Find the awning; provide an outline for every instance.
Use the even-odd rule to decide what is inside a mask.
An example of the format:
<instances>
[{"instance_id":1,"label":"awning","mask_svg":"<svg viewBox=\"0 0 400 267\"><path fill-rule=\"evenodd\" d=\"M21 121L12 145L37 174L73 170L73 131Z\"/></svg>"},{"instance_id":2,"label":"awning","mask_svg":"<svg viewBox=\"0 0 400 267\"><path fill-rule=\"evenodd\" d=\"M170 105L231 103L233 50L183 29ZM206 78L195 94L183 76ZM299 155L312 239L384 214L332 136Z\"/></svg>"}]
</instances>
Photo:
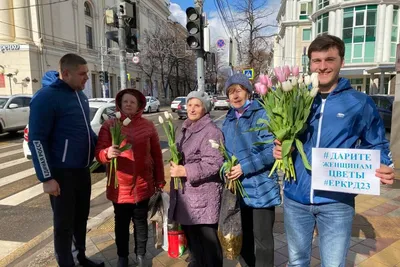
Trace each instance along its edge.
<instances>
[{"instance_id":1,"label":"awning","mask_svg":"<svg viewBox=\"0 0 400 267\"><path fill-rule=\"evenodd\" d=\"M342 68L339 75L342 76L360 76L364 75L364 69L360 68L356 69L348 69Z\"/></svg>"},{"instance_id":2,"label":"awning","mask_svg":"<svg viewBox=\"0 0 400 267\"><path fill-rule=\"evenodd\" d=\"M382 73L390 72L389 73L395 72L395 64L391 64L389 65L379 65L375 67L367 69L366 68L367 73L371 74Z\"/></svg>"}]
</instances>

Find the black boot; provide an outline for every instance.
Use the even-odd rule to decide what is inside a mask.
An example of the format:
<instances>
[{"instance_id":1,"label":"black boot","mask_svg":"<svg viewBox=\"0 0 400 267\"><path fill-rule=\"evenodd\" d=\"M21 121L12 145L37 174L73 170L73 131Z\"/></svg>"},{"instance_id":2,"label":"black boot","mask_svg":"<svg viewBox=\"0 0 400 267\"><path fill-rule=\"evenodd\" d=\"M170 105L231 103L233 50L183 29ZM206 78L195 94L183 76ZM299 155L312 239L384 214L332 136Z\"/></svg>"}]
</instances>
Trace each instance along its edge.
<instances>
[{"instance_id":1,"label":"black boot","mask_svg":"<svg viewBox=\"0 0 400 267\"><path fill-rule=\"evenodd\" d=\"M104 262L95 262L89 259L82 253L78 253L77 258L80 265L84 267L105 267Z\"/></svg>"},{"instance_id":2,"label":"black boot","mask_svg":"<svg viewBox=\"0 0 400 267\"><path fill-rule=\"evenodd\" d=\"M145 256L143 255L137 255L137 266L139 267L143 267L147 266L145 264Z\"/></svg>"},{"instance_id":3,"label":"black boot","mask_svg":"<svg viewBox=\"0 0 400 267\"><path fill-rule=\"evenodd\" d=\"M128 257L119 257L118 261L118 265L116 266L121 267L128 267L128 261L129 263Z\"/></svg>"}]
</instances>

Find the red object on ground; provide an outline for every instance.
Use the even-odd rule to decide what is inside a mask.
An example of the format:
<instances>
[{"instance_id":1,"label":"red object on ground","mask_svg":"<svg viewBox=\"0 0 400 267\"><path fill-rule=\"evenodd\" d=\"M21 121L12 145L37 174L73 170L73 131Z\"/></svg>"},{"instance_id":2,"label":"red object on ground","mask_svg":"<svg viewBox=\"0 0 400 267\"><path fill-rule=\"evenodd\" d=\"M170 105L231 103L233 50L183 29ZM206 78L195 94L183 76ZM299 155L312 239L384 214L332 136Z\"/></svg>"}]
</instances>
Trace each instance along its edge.
<instances>
[{"instance_id":1,"label":"red object on ground","mask_svg":"<svg viewBox=\"0 0 400 267\"><path fill-rule=\"evenodd\" d=\"M178 258L183 255L184 252L186 248L187 244L186 238L183 231L168 231L168 256L172 258Z\"/></svg>"}]
</instances>

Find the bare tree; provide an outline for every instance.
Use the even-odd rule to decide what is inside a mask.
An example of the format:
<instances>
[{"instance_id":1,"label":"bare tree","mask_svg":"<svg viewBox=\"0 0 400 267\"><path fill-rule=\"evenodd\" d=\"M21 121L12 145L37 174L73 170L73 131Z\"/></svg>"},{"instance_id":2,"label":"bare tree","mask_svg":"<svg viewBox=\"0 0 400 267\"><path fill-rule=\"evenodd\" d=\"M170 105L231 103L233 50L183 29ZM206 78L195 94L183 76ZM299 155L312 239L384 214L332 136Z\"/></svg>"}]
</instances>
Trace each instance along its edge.
<instances>
[{"instance_id":1,"label":"bare tree","mask_svg":"<svg viewBox=\"0 0 400 267\"><path fill-rule=\"evenodd\" d=\"M269 7L265 0L234 0L232 4L232 9L226 10L223 12L234 12L235 16L231 15L231 20L227 19L227 23L231 30L238 35L237 38L239 49L239 56L241 60L241 64L254 68L255 72L257 75L262 71L266 71L271 62L273 42L272 37L276 35L277 24L275 23L276 11ZM216 2L223 2L228 0L219 0ZM229 5L224 4L225 7L229 8Z\"/></svg>"}]
</instances>

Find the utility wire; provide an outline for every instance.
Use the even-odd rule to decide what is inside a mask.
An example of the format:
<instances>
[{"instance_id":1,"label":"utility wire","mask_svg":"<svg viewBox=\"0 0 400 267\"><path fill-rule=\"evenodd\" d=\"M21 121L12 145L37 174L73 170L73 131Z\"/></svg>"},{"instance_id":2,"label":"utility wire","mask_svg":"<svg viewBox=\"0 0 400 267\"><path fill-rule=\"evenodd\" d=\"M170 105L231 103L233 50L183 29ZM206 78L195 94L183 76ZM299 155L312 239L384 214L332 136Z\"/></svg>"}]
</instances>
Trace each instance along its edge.
<instances>
[{"instance_id":1,"label":"utility wire","mask_svg":"<svg viewBox=\"0 0 400 267\"><path fill-rule=\"evenodd\" d=\"M60 1L47 3L41 4L37 4L25 6L9 8L0 9L0 11L4 11L11 10L21 9L33 7L42 6L46 6L56 4L68 2L70 0L58 0ZM0 0L3 1L7 1L5 0Z\"/></svg>"}]
</instances>

